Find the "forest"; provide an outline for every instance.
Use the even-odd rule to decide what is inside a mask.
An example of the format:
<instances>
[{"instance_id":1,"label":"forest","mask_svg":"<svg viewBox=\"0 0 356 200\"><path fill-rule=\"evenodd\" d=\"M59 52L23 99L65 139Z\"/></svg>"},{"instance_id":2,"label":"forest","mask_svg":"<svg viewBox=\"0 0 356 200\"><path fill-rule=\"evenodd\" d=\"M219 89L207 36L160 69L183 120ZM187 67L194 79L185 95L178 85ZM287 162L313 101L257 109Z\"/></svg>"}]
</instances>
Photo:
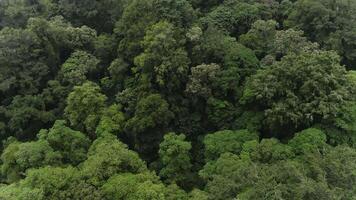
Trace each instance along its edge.
<instances>
[{"instance_id":1,"label":"forest","mask_svg":"<svg viewBox=\"0 0 356 200\"><path fill-rule=\"evenodd\" d=\"M0 0L0 200L356 200L356 0Z\"/></svg>"}]
</instances>

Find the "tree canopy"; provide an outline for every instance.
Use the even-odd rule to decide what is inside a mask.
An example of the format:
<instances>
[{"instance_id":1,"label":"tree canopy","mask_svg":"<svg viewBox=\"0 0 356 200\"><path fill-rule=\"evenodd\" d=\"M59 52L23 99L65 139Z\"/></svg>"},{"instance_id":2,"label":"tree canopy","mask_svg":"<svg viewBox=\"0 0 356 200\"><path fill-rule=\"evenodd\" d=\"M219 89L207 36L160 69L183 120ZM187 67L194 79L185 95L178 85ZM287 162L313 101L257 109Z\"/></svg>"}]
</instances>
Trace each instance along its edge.
<instances>
[{"instance_id":1,"label":"tree canopy","mask_svg":"<svg viewBox=\"0 0 356 200\"><path fill-rule=\"evenodd\" d=\"M0 0L0 200L11 200L278 200L354 200L356 194L356 0Z\"/></svg>"}]
</instances>

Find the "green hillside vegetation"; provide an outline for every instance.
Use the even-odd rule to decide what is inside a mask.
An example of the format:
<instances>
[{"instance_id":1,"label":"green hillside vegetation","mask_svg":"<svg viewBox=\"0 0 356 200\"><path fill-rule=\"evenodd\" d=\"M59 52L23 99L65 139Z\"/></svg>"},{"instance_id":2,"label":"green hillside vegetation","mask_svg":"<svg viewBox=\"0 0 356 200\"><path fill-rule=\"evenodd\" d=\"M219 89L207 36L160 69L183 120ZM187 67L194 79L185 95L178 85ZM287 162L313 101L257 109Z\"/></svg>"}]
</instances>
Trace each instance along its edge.
<instances>
[{"instance_id":1,"label":"green hillside vegetation","mask_svg":"<svg viewBox=\"0 0 356 200\"><path fill-rule=\"evenodd\" d=\"M356 200L356 1L351 0L42 0L0 0L0 141L0 200L285 200Z\"/></svg>"}]
</instances>

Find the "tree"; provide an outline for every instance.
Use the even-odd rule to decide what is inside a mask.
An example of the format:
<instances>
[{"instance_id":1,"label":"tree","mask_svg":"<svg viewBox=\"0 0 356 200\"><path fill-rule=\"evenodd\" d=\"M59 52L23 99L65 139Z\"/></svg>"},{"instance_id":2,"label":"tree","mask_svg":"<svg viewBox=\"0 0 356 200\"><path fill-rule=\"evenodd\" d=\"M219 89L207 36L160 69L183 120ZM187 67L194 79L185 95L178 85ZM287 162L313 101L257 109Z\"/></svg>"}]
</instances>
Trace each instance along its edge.
<instances>
[{"instance_id":1,"label":"tree","mask_svg":"<svg viewBox=\"0 0 356 200\"><path fill-rule=\"evenodd\" d=\"M41 190L37 189L32 189L25 187L21 185L12 184L10 185L4 185L0 186L0 197L1 199L14 200L30 200L32 199L43 200L43 195Z\"/></svg>"},{"instance_id":2,"label":"tree","mask_svg":"<svg viewBox=\"0 0 356 200\"><path fill-rule=\"evenodd\" d=\"M0 31L0 92L2 101L6 99L11 101L11 97L18 95L28 95L37 93L42 87L41 83L47 80L50 70L49 66L47 64L46 53L37 35L31 31L26 29L14 29L6 27Z\"/></svg>"},{"instance_id":3,"label":"tree","mask_svg":"<svg viewBox=\"0 0 356 200\"><path fill-rule=\"evenodd\" d=\"M325 157L324 161L322 165L326 173L326 178L331 188L335 189L337 196L347 199L348 198L352 198L355 194L355 190L353 186L355 183L355 178L354 171L356 164L355 160L356 152L354 148L343 146L338 146L333 149L328 151Z\"/></svg>"},{"instance_id":4,"label":"tree","mask_svg":"<svg viewBox=\"0 0 356 200\"><path fill-rule=\"evenodd\" d=\"M97 36L97 31L88 27L89 26L74 27L69 23L61 16L52 17L51 20L46 20L42 18L31 18L29 19L27 27L39 37L46 48L46 51L50 52L52 56L49 60L53 62L61 62L55 64L62 64L70 55L74 50L90 50L94 49L94 43Z\"/></svg>"},{"instance_id":5,"label":"tree","mask_svg":"<svg viewBox=\"0 0 356 200\"><path fill-rule=\"evenodd\" d=\"M29 171L26 178L23 183L25 187L41 191L42 195L43 195L43 199L50 199L57 200L69 198L72 198L73 194L69 190L76 182L78 178L78 172L76 168L70 167L63 168L57 167L43 167L45 168L33 169ZM79 190L76 192L80 192Z\"/></svg>"},{"instance_id":6,"label":"tree","mask_svg":"<svg viewBox=\"0 0 356 200\"><path fill-rule=\"evenodd\" d=\"M116 175L112 177L103 185L101 189L103 193L107 199L121 199L134 200L138 199L143 200L155 199L159 197L159 199L164 199L164 186L160 182L157 176L151 173L146 173L134 174L126 173L122 174ZM145 191L144 189L154 189L150 195L150 190ZM156 187L162 191L155 191ZM146 193L146 195L143 195L142 192ZM141 188L143 187L150 187L148 188Z\"/></svg>"},{"instance_id":7,"label":"tree","mask_svg":"<svg viewBox=\"0 0 356 200\"><path fill-rule=\"evenodd\" d=\"M5 176L8 183L12 183L24 177L26 170L33 168L36 168L48 165L59 165L61 160L61 156L58 152L54 151L47 141L39 140L41 141L32 142L20 143L16 141L8 145L1 155L1 159L3 163L1 167L1 173Z\"/></svg>"},{"instance_id":8,"label":"tree","mask_svg":"<svg viewBox=\"0 0 356 200\"><path fill-rule=\"evenodd\" d=\"M305 32L301 31L297 31L292 29L287 29L289 30L281 30L276 32L274 42L273 40L273 45L272 49L270 53L276 57L278 59L282 57L291 53L299 54L299 53L303 52L307 52L316 50L320 47L317 43L309 42L307 38L303 36Z\"/></svg>"},{"instance_id":9,"label":"tree","mask_svg":"<svg viewBox=\"0 0 356 200\"><path fill-rule=\"evenodd\" d=\"M170 111L168 103L158 94L152 94L140 100L137 104L135 113L133 117L126 122L125 128L126 132L130 133L134 140L138 152L143 153L147 156L151 158L153 152L158 151L158 146L163 134L173 118L174 114Z\"/></svg>"},{"instance_id":10,"label":"tree","mask_svg":"<svg viewBox=\"0 0 356 200\"><path fill-rule=\"evenodd\" d=\"M111 134L118 135L123 134L125 124L126 120L124 113L120 110L122 110L122 106L115 104L114 104L105 110L96 129L96 133L98 137L99 137L105 134Z\"/></svg>"},{"instance_id":11,"label":"tree","mask_svg":"<svg viewBox=\"0 0 356 200\"><path fill-rule=\"evenodd\" d=\"M324 48L337 50L343 57L343 61L350 69L355 63L355 52L351 49L355 46L353 38L355 27L355 11L356 5L354 1L344 0L339 1L329 0L305 0L296 2L294 8L290 13L286 22L286 25L290 27L294 27L298 29L302 29L311 40L319 43Z\"/></svg>"},{"instance_id":12,"label":"tree","mask_svg":"<svg viewBox=\"0 0 356 200\"><path fill-rule=\"evenodd\" d=\"M25 27L29 18L38 16L42 14L44 9L45 9L45 6L41 0L35 0L31 1L23 0L4 0L0 2L0 7L2 11L3 8L3 12L0 11L1 15L0 24L0 29L4 27L23 28Z\"/></svg>"},{"instance_id":13,"label":"tree","mask_svg":"<svg viewBox=\"0 0 356 200\"><path fill-rule=\"evenodd\" d=\"M229 99L236 100L240 98L239 91L241 85L245 82L246 78L254 74L259 67L259 61L252 50L238 43L235 38L226 35L222 32L213 28L209 28L203 35L201 40L193 49L192 61L199 64L206 62L215 63L219 65L220 69L217 73L217 77L213 84L215 90L213 93L215 97L219 96L225 98L229 95Z\"/></svg>"},{"instance_id":14,"label":"tree","mask_svg":"<svg viewBox=\"0 0 356 200\"><path fill-rule=\"evenodd\" d=\"M260 19L262 14L258 3L252 4L254 3L248 3L241 1L225 1L220 5L209 13L202 19L204 26L216 26L221 30L231 34L232 35L237 36L247 32L254 21Z\"/></svg>"},{"instance_id":15,"label":"tree","mask_svg":"<svg viewBox=\"0 0 356 200\"><path fill-rule=\"evenodd\" d=\"M338 146L340 147L332 147L325 144L325 140L321 141L319 131L315 129L309 129L291 139L299 142L292 145L283 144L275 139L264 139L260 142L254 140L244 143L242 152L238 154L226 153L222 154L217 160L207 162L199 174L206 182L205 190L208 194L209 198L218 199L231 199L236 198L249 200L256 199L291 199L295 198L302 199L330 199L330 197L339 197L348 198L352 196L353 192L350 186L353 185L352 172L352 166L356 163L352 160L344 158L352 158L355 152L353 148ZM320 141L325 149L321 152L309 150L318 148ZM299 152L300 148L304 149L303 153L294 154L293 152ZM338 158L330 158L339 154ZM340 189L335 189L336 185Z\"/></svg>"},{"instance_id":16,"label":"tree","mask_svg":"<svg viewBox=\"0 0 356 200\"><path fill-rule=\"evenodd\" d=\"M142 50L140 42L142 41L145 34L145 29L155 23L157 20L155 13L152 13L153 9L153 0L148 0L144 1L138 0L132 0L127 6L124 10L122 17L115 25L114 33L121 39L118 48L118 52L122 54L126 58L133 61L133 58L140 54L141 50Z\"/></svg>"},{"instance_id":17,"label":"tree","mask_svg":"<svg viewBox=\"0 0 356 200\"><path fill-rule=\"evenodd\" d=\"M88 80L88 79L93 73L97 71L99 62L99 60L97 59L92 55L83 51L75 51L66 61L61 67L60 74L61 72L63 82L74 86L77 85L81 85Z\"/></svg>"},{"instance_id":18,"label":"tree","mask_svg":"<svg viewBox=\"0 0 356 200\"><path fill-rule=\"evenodd\" d=\"M141 41L143 41L147 28L158 22L162 20L166 20L175 26L180 27L189 27L194 19L194 11L191 6L187 0L147 0L143 1L135 0L131 1L125 9L122 17L116 25L114 32L122 39L120 42L118 50L126 59L133 61L133 58L140 54L142 50Z\"/></svg>"},{"instance_id":19,"label":"tree","mask_svg":"<svg viewBox=\"0 0 356 200\"><path fill-rule=\"evenodd\" d=\"M64 16L66 20L70 21L72 23L76 26L87 25L101 32L106 32L110 33L112 30L116 21L121 17L123 11L127 4L127 0L105 0L100 2L89 0L80 1L76 0L75 1L65 0L50 0L47 5L49 11L48 15L53 16L60 15Z\"/></svg>"},{"instance_id":20,"label":"tree","mask_svg":"<svg viewBox=\"0 0 356 200\"><path fill-rule=\"evenodd\" d=\"M191 164L190 151L192 147L190 142L185 141L185 136L182 134L178 135L174 133L169 133L164 136L164 140L161 142L159 152L160 158L161 164L162 162L163 167L160 171L160 176L165 179L169 182L175 182L181 185L185 180L191 168Z\"/></svg>"},{"instance_id":21,"label":"tree","mask_svg":"<svg viewBox=\"0 0 356 200\"><path fill-rule=\"evenodd\" d=\"M224 130L226 131L219 131L215 133L211 134L209 134L204 138L203 142L205 146L205 157L206 161L212 161L218 159L222 154L230 152L231 153L239 154L242 150L242 146L245 142L258 139L258 135L256 133L252 133L246 130L233 131L229 130Z\"/></svg>"},{"instance_id":22,"label":"tree","mask_svg":"<svg viewBox=\"0 0 356 200\"><path fill-rule=\"evenodd\" d=\"M54 124L52 128L48 130L41 130L38 136L40 140L46 140L49 144L54 150L59 152L62 156L63 163L70 163L76 165L85 160L87 151L90 145L90 140L86 136L86 135L78 131L74 131L66 126L66 122L62 120L57 120Z\"/></svg>"},{"instance_id":23,"label":"tree","mask_svg":"<svg viewBox=\"0 0 356 200\"><path fill-rule=\"evenodd\" d=\"M251 161L247 160L240 159L238 155L236 155L229 153L223 153L216 161L208 162L200 172L199 170L199 174L207 183L205 190L208 194L209 199L223 200L224 199L231 199L235 198L238 193L249 186L255 182L258 174L257 168Z\"/></svg>"},{"instance_id":24,"label":"tree","mask_svg":"<svg viewBox=\"0 0 356 200\"><path fill-rule=\"evenodd\" d=\"M161 21L148 29L142 43L144 50L144 52L135 58L135 62L142 74L146 74L152 80L153 84L157 84L159 89L160 88L164 89L171 93L182 88L188 74L188 66L190 62L187 54L183 47L185 41L180 37L179 32L173 25L165 21Z\"/></svg>"},{"instance_id":25,"label":"tree","mask_svg":"<svg viewBox=\"0 0 356 200\"><path fill-rule=\"evenodd\" d=\"M293 54L283 57L281 61L268 68L261 70L250 78L245 87L243 96L240 102L246 105L251 105L253 104L263 110L266 116L265 121L270 130L275 130L280 127L284 127L290 130L309 126L322 120L333 116L340 112L340 109L348 98L346 72L343 66L339 64L340 59L334 52L322 51L313 51L299 54Z\"/></svg>"},{"instance_id":26,"label":"tree","mask_svg":"<svg viewBox=\"0 0 356 200\"><path fill-rule=\"evenodd\" d=\"M36 134L41 128L41 127L45 126L49 124L53 121L55 117L53 113L47 110L45 103L40 95L27 95L23 96L15 96L12 101L10 105L5 108L4 113L7 119L8 119L7 124L7 128L14 134L12 135L21 140L28 139L34 139Z\"/></svg>"},{"instance_id":27,"label":"tree","mask_svg":"<svg viewBox=\"0 0 356 200\"><path fill-rule=\"evenodd\" d=\"M299 154L304 153L304 154L315 151L322 151L326 144L326 135L320 130L312 128L304 130L301 132L296 134L293 139L289 141L289 145L292 146L296 154Z\"/></svg>"},{"instance_id":28,"label":"tree","mask_svg":"<svg viewBox=\"0 0 356 200\"><path fill-rule=\"evenodd\" d=\"M273 163L278 163L279 161L291 159L295 157L293 150L295 150L291 147L287 145L281 143L278 139L272 138L270 139L263 139L259 142L256 140L252 140L247 142L243 144L241 153L241 157L247 157L253 161L257 163L266 163L271 165Z\"/></svg>"},{"instance_id":29,"label":"tree","mask_svg":"<svg viewBox=\"0 0 356 200\"><path fill-rule=\"evenodd\" d=\"M134 174L146 172L147 170L146 164L141 160L137 153L132 151L128 149L126 145L119 141L115 136L111 135L104 135L104 136L95 140L89 150L87 160L81 165L81 169L83 177L89 183L97 187L101 186L111 177L116 174L121 173L132 173Z\"/></svg>"},{"instance_id":30,"label":"tree","mask_svg":"<svg viewBox=\"0 0 356 200\"><path fill-rule=\"evenodd\" d=\"M212 63L213 64L204 64L191 68L191 74L189 77L189 81L186 87L186 92L190 94L198 96L206 99L212 96L212 90L213 90L212 86L215 81L216 81L218 74L220 70L220 66L216 64Z\"/></svg>"},{"instance_id":31,"label":"tree","mask_svg":"<svg viewBox=\"0 0 356 200\"><path fill-rule=\"evenodd\" d=\"M276 21L272 20L265 21L263 20L258 20L253 23L251 28L247 33L240 36L239 38L239 42L240 42L247 47L252 49L256 52L255 53L259 58L263 58L270 51L272 43L270 42L274 40L275 35L277 31L276 29L278 25Z\"/></svg>"},{"instance_id":32,"label":"tree","mask_svg":"<svg viewBox=\"0 0 356 200\"><path fill-rule=\"evenodd\" d=\"M101 115L104 110L107 97L100 92L100 87L94 83L90 82L87 82L80 86L75 86L73 90L69 95L67 99L67 105L65 109L65 115L72 125L80 130L85 131L89 134L90 138L94 136L95 129L100 119Z\"/></svg>"}]
</instances>

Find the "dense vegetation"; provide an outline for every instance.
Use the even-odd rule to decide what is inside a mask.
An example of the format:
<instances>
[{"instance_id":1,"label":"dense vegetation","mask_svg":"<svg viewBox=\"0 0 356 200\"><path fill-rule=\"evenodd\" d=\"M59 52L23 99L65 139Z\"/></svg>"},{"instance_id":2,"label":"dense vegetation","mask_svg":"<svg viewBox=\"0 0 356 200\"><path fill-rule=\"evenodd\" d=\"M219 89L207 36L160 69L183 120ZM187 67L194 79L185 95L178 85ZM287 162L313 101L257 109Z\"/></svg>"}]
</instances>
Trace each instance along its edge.
<instances>
[{"instance_id":1,"label":"dense vegetation","mask_svg":"<svg viewBox=\"0 0 356 200\"><path fill-rule=\"evenodd\" d=\"M356 28L356 1L351 0L0 0L0 137L2 141L0 163L0 199L9 200L253 200L293 199L298 200L352 200L356 198L356 70Z\"/></svg>"}]
</instances>

